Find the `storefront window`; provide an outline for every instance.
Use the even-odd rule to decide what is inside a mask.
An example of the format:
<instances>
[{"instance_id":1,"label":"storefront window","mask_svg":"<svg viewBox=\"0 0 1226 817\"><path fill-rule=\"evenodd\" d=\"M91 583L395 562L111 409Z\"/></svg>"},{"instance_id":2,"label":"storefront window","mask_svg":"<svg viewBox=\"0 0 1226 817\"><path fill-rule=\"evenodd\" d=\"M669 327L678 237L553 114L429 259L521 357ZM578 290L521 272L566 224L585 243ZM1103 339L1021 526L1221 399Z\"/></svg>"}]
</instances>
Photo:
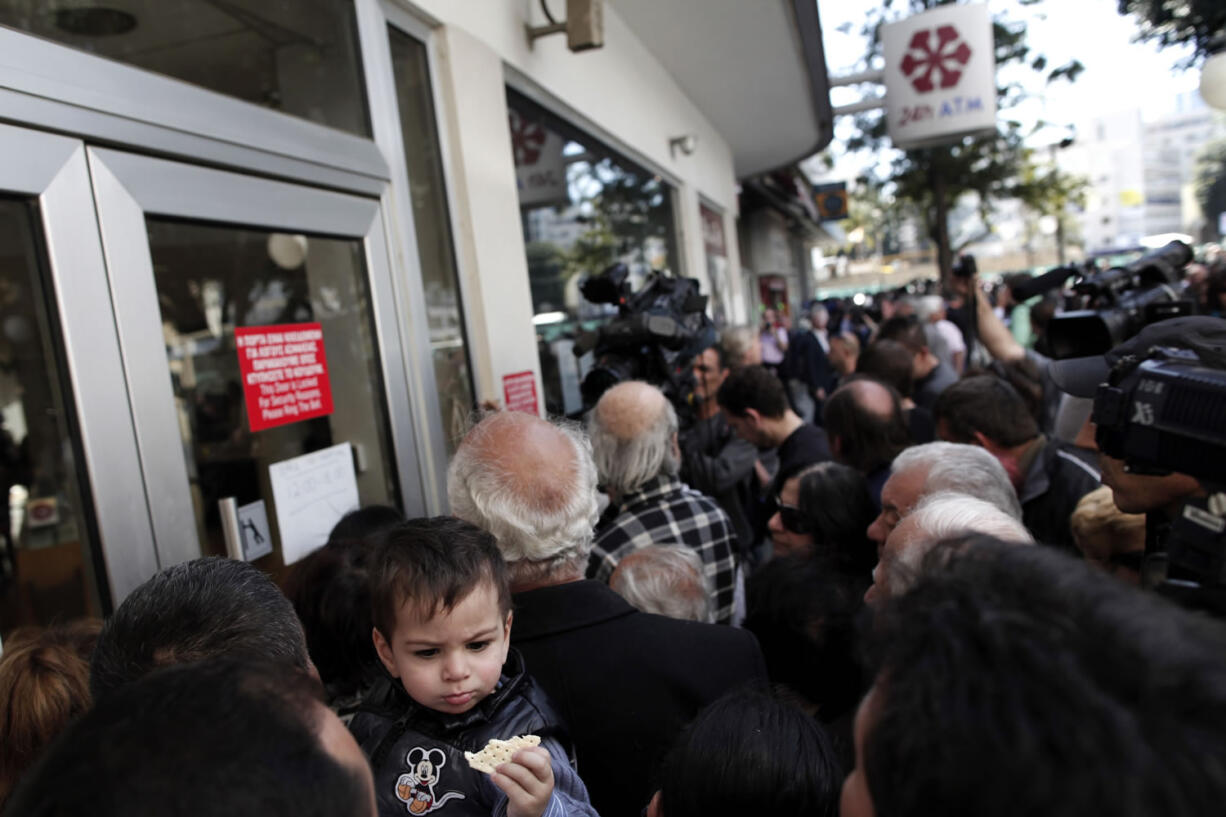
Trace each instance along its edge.
<instances>
[{"instance_id":1,"label":"storefront window","mask_svg":"<svg viewBox=\"0 0 1226 817\"><path fill-rule=\"evenodd\" d=\"M83 616L101 616L100 575L88 523L90 517L79 480L81 470L71 428L71 401L66 398L55 339L59 337L44 288L34 204L23 200L0 198L0 639L21 625L44 625Z\"/></svg>"},{"instance_id":2,"label":"storefront window","mask_svg":"<svg viewBox=\"0 0 1226 817\"><path fill-rule=\"evenodd\" d=\"M619 262L628 265L631 287L637 291L652 270L675 272L678 264L672 188L659 177L642 168L513 91L508 91L511 131L518 182L520 210L526 248L546 408L552 414L573 414L584 409L579 385L593 362L591 353L577 360L572 351L578 332L596 329L617 313L613 304L589 304L578 291L581 280Z\"/></svg>"},{"instance_id":3,"label":"storefront window","mask_svg":"<svg viewBox=\"0 0 1226 817\"><path fill-rule=\"evenodd\" d=\"M156 73L173 77L220 93L363 136L370 136L352 0L108 0L99 4L50 0L0 0L0 24Z\"/></svg>"},{"instance_id":4,"label":"storefront window","mask_svg":"<svg viewBox=\"0 0 1226 817\"><path fill-rule=\"evenodd\" d=\"M358 505L400 505L362 245L360 241L148 218L147 227L166 347L202 552L206 555L227 554L218 501L232 496L240 507L263 499L274 544L283 541L277 520L291 511L310 515L315 509L277 509L270 466L343 443L351 444ZM282 332L286 345L275 350L276 370L293 376L260 387L241 374L239 340L262 328ZM279 546L257 564L276 575L287 557ZM345 499L327 510L333 520L354 507ZM258 417L252 413L252 388L258 388ZM332 410L315 411L316 400Z\"/></svg>"},{"instance_id":5,"label":"storefront window","mask_svg":"<svg viewBox=\"0 0 1226 817\"><path fill-rule=\"evenodd\" d=\"M435 111L433 106L426 48L423 44L394 28L389 28L389 35L419 257L425 294L431 348L448 453L453 453L465 431L474 403L459 285L452 238Z\"/></svg>"},{"instance_id":6,"label":"storefront window","mask_svg":"<svg viewBox=\"0 0 1226 817\"><path fill-rule=\"evenodd\" d=\"M727 244L725 239L723 213L700 202L700 214L702 225L707 272L710 288L710 313L715 327L720 330L727 325L731 300L729 289L729 280Z\"/></svg>"}]
</instances>

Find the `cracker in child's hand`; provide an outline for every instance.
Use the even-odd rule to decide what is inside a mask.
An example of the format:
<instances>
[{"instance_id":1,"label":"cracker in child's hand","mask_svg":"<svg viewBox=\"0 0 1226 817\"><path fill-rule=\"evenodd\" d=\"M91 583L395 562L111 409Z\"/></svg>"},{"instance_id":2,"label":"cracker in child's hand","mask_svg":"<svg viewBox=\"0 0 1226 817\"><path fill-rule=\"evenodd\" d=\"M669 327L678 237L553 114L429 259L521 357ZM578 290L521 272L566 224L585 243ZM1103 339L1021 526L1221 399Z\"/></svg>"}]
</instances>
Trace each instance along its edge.
<instances>
[{"instance_id":1,"label":"cracker in child's hand","mask_svg":"<svg viewBox=\"0 0 1226 817\"><path fill-rule=\"evenodd\" d=\"M492 773L496 770L497 766L510 761L515 753L522 748L539 746L541 740L539 736L533 735L516 736L508 740L491 739L481 751L476 753L465 751L465 757L471 767L485 773Z\"/></svg>"}]
</instances>

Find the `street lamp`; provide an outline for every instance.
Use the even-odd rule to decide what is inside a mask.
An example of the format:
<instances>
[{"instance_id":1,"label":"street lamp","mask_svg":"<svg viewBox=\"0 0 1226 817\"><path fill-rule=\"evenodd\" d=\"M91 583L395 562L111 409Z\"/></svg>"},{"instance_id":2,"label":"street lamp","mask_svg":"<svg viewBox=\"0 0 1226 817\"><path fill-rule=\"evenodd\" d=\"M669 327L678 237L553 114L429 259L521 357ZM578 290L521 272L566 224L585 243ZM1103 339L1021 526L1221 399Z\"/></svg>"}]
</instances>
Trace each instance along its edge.
<instances>
[{"instance_id":1,"label":"street lamp","mask_svg":"<svg viewBox=\"0 0 1226 817\"><path fill-rule=\"evenodd\" d=\"M1210 106L1220 110L1226 111L1226 50L1221 50L1209 57L1203 64L1199 86L1200 93L1204 101Z\"/></svg>"}]
</instances>

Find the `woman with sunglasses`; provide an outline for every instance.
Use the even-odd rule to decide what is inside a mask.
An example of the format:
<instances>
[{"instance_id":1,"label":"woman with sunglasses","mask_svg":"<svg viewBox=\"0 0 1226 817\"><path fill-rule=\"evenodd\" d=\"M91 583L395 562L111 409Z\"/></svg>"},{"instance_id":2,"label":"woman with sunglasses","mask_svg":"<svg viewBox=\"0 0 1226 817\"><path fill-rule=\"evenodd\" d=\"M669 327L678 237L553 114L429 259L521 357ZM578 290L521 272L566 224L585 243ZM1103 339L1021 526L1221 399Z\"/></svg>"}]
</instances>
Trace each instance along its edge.
<instances>
[{"instance_id":1,"label":"woman with sunglasses","mask_svg":"<svg viewBox=\"0 0 1226 817\"><path fill-rule=\"evenodd\" d=\"M785 481L776 499L776 513L769 519L768 526L775 557L790 555L809 556L819 551L841 570L854 574L870 572L876 563L876 549L867 537L867 529L877 515L863 474L849 467L831 461L811 466Z\"/></svg>"}]
</instances>

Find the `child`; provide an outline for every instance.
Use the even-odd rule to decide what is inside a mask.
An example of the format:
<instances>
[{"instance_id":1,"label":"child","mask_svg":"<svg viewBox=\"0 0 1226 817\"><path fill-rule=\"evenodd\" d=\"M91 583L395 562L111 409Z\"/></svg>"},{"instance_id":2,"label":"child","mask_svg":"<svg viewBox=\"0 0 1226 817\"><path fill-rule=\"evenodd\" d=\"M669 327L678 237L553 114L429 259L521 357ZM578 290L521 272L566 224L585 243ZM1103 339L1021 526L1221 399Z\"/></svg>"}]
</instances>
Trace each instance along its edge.
<instances>
[{"instance_id":1,"label":"child","mask_svg":"<svg viewBox=\"0 0 1226 817\"><path fill-rule=\"evenodd\" d=\"M391 677L375 685L349 726L372 763L380 817L419 817L445 808L445 814L520 817L597 816L557 737L562 724L543 692L525 672L522 658L508 647L512 617L506 566L491 534L449 516L407 521L376 538L370 572L374 648ZM505 739L528 734L541 736L541 746L521 749L489 775L470 767L463 752L479 752L491 738Z\"/></svg>"}]
</instances>

